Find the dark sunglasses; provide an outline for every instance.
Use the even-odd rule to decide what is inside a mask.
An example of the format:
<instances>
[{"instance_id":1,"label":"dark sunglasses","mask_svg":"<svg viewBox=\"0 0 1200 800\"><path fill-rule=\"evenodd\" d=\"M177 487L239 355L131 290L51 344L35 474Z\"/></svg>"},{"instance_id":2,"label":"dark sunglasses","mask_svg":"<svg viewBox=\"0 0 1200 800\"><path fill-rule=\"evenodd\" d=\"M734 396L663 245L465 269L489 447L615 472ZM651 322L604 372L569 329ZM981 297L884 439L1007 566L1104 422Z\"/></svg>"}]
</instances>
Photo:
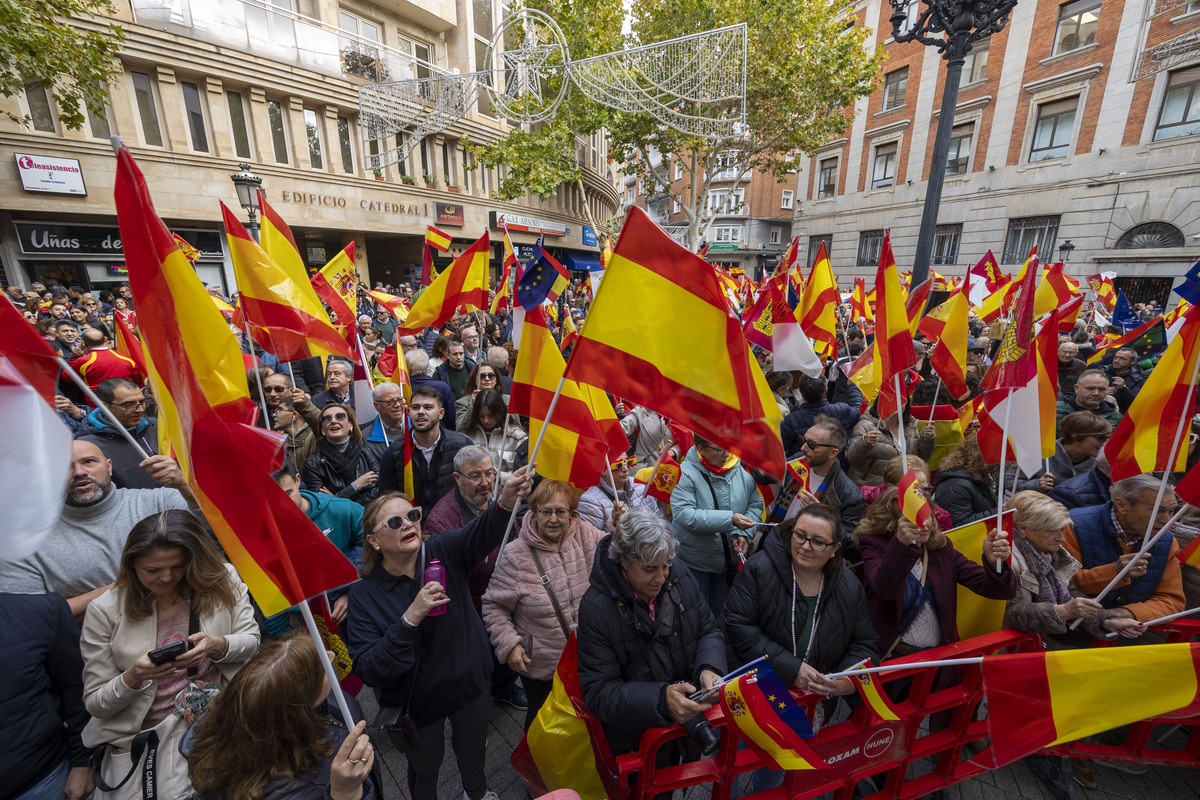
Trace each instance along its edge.
<instances>
[{"instance_id":1,"label":"dark sunglasses","mask_svg":"<svg viewBox=\"0 0 1200 800\"><path fill-rule=\"evenodd\" d=\"M393 531L398 531L404 529L409 524L414 525L422 520L422 510L418 507L413 507L409 511L402 515L395 515L384 520L373 529L378 530L385 527Z\"/></svg>"},{"instance_id":2,"label":"dark sunglasses","mask_svg":"<svg viewBox=\"0 0 1200 800\"><path fill-rule=\"evenodd\" d=\"M821 447L834 447L830 444L817 442L810 439L805 438L801 440L801 444L810 448L811 449L815 449Z\"/></svg>"},{"instance_id":3,"label":"dark sunglasses","mask_svg":"<svg viewBox=\"0 0 1200 800\"><path fill-rule=\"evenodd\" d=\"M348 417L346 413L339 413L321 417L321 423L324 424L335 421L340 422L344 422L348 420Z\"/></svg>"},{"instance_id":4,"label":"dark sunglasses","mask_svg":"<svg viewBox=\"0 0 1200 800\"><path fill-rule=\"evenodd\" d=\"M287 387L277 386L263 386L263 392L271 394L280 394L285 393L289 390Z\"/></svg>"}]
</instances>

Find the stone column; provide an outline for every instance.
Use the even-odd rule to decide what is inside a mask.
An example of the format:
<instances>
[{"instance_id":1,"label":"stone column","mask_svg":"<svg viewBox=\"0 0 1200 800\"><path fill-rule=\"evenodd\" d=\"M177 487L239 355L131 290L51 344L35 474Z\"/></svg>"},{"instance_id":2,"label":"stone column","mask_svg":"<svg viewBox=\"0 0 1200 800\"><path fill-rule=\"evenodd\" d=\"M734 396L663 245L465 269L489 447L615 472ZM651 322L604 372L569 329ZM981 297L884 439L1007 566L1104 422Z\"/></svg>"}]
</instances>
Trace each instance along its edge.
<instances>
[{"instance_id":1,"label":"stone column","mask_svg":"<svg viewBox=\"0 0 1200 800\"><path fill-rule=\"evenodd\" d=\"M161 117L159 123L164 136L164 144L173 151L186 153L191 151L191 144L187 135L185 122L186 118L181 94L174 70L168 67L158 66L155 71L162 109Z\"/></svg>"},{"instance_id":2,"label":"stone column","mask_svg":"<svg viewBox=\"0 0 1200 800\"><path fill-rule=\"evenodd\" d=\"M228 158L238 158L233 142L230 119L222 81L218 78L206 77L202 82L202 87L206 92L212 143L211 148L213 156Z\"/></svg>"}]
</instances>

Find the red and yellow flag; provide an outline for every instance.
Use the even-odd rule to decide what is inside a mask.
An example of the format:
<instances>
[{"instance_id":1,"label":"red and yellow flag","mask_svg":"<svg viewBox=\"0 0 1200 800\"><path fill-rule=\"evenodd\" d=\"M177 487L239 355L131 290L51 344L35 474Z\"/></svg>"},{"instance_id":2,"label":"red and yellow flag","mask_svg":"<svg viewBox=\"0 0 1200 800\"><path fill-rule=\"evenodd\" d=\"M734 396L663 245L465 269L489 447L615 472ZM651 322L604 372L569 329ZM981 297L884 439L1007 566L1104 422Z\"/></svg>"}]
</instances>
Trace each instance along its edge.
<instances>
[{"instance_id":1,"label":"red and yellow flag","mask_svg":"<svg viewBox=\"0 0 1200 800\"><path fill-rule=\"evenodd\" d=\"M354 353L342 335L333 327L323 306L318 299L302 262L290 239L290 231L262 199L262 237L264 244L270 244L273 257L253 239L245 228L225 205L221 204L233 268L239 289L241 311L250 326L252 336L264 349L275 354L282 361L294 361L309 357L335 354L355 359Z\"/></svg>"},{"instance_id":2,"label":"red and yellow flag","mask_svg":"<svg viewBox=\"0 0 1200 800\"><path fill-rule=\"evenodd\" d=\"M924 530L927 523L933 512L920 485L919 480L913 469L909 467L905 474L901 478L898 488L899 492L898 497L901 514L920 529Z\"/></svg>"},{"instance_id":3,"label":"red and yellow flag","mask_svg":"<svg viewBox=\"0 0 1200 800\"><path fill-rule=\"evenodd\" d=\"M813 266L804 289L797 318L804 333L808 336L817 355L824 360L836 355L837 308L841 304L838 289L824 241L821 241Z\"/></svg>"},{"instance_id":4,"label":"red and yellow flag","mask_svg":"<svg viewBox=\"0 0 1200 800\"><path fill-rule=\"evenodd\" d=\"M1111 313L1115 309L1117 298L1116 291L1112 279L1101 273L1086 277L1089 286L1097 296L1097 300Z\"/></svg>"},{"instance_id":5,"label":"red and yellow flag","mask_svg":"<svg viewBox=\"0 0 1200 800\"><path fill-rule=\"evenodd\" d=\"M400 324L404 323L410 313L410 305L407 299L375 290L366 290L366 294L386 308L396 321Z\"/></svg>"},{"instance_id":6,"label":"red and yellow flag","mask_svg":"<svg viewBox=\"0 0 1200 800\"><path fill-rule=\"evenodd\" d=\"M985 656L982 668L993 754L998 768L1042 749L1185 708L1195 709L1198 701L1200 642L1120 647L1054 650L1043 652Z\"/></svg>"},{"instance_id":7,"label":"red and yellow flag","mask_svg":"<svg viewBox=\"0 0 1200 800\"><path fill-rule=\"evenodd\" d=\"M199 259L201 254L199 250L177 234L172 233L172 237L189 262L194 265Z\"/></svg>"},{"instance_id":8,"label":"red and yellow flag","mask_svg":"<svg viewBox=\"0 0 1200 800\"><path fill-rule=\"evenodd\" d=\"M763 666L722 685L720 703L731 726L738 730L753 751L774 761L779 770L803 770L821 768L827 766L803 741L806 735L811 736L811 727L803 710L767 663Z\"/></svg>"},{"instance_id":9,"label":"red and yellow flag","mask_svg":"<svg viewBox=\"0 0 1200 800\"><path fill-rule=\"evenodd\" d=\"M335 314L337 321L335 325L338 329L352 334L355 327L357 316L356 270L354 265L355 257L355 243L352 241L311 278L311 282L317 295Z\"/></svg>"},{"instance_id":10,"label":"red and yellow flag","mask_svg":"<svg viewBox=\"0 0 1200 800\"><path fill-rule=\"evenodd\" d=\"M497 314L502 310L512 308L512 291L510 285L515 277L518 266L518 260L508 232L505 227L502 234L503 252L502 274L490 311L493 315Z\"/></svg>"},{"instance_id":11,"label":"red and yellow flag","mask_svg":"<svg viewBox=\"0 0 1200 800\"><path fill-rule=\"evenodd\" d=\"M956 626L959 640L992 633L1002 628L1007 601L986 598L959 584L955 587L956 597ZM982 552L983 543L990 529L995 527L995 514L985 519L944 532L957 551L971 561L990 571L994 568L984 560ZM1002 525L1011 542L1014 511L1009 509L1002 514Z\"/></svg>"},{"instance_id":12,"label":"red and yellow flag","mask_svg":"<svg viewBox=\"0 0 1200 800\"><path fill-rule=\"evenodd\" d=\"M114 314L114 346L116 351L133 361L139 373L144 377L149 375L141 342L129 328L125 320L118 314Z\"/></svg>"},{"instance_id":13,"label":"red and yellow flag","mask_svg":"<svg viewBox=\"0 0 1200 800\"><path fill-rule=\"evenodd\" d=\"M878 410L880 419L886 419L903 407L906 398L897 395L896 378L917 363L907 310L897 288L900 280L890 244L890 235L885 232L875 286L879 300L876 307L875 349L880 379L878 401ZM901 376L899 393L906 392Z\"/></svg>"},{"instance_id":14,"label":"red and yellow flag","mask_svg":"<svg viewBox=\"0 0 1200 800\"><path fill-rule=\"evenodd\" d=\"M406 404L411 398L411 381L400 343L400 337L395 337L393 344L386 347L377 360L375 370L379 380L392 382L400 387Z\"/></svg>"},{"instance_id":15,"label":"red and yellow flag","mask_svg":"<svg viewBox=\"0 0 1200 800\"><path fill-rule=\"evenodd\" d=\"M870 710L875 719L879 721L898 721L900 718L891 701L876 681L877 675L870 673L849 676L864 703ZM855 665L850 669L858 669L868 666L872 663L868 659Z\"/></svg>"},{"instance_id":16,"label":"red and yellow flag","mask_svg":"<svg viewBox=\"0 0 1200 800\"><path fill-rule=\"evenodd\" d=\"M614 395L662 414L772 475L782 477L785 460L779 432L782 416L741 332L740 322L725 300L716 274L701 260L673 241L640 209L632 207L604 278L590 309L566 372L568 378L606 389Z\"/></svg>"},{"instance_id":17,"label":"red and yellow flag","mask_svg":"<svg viewBox=\"0 0 1200 800\"><path fill-rule=\"evenodd\" d=\"M452 242L452 236L431 225L428 226L425 241L429 246L439 251L444 253L448 251Z\"/></svg>"},{"instance_id":18,"label":"red and yellow flag","mask_svg":"<svg viewBox=\"0 0 1200 800\"><path fill-rule=\"evenodd\" d=\"M488 265L489 259L489 238L486 230L482 237L473 244L433 281L420 296L398 330L397 335L417 335L423 328L440 326L455 315L457 308L462 305L484 308L488 307L489 283Z\"/></svg>"},{"instance_id":19,"label":"red and yellow flag","mask_svg":"<svg viewBox=\"0 0 1200 800\"><path fill-rule=\"evenodd\" d=\"M850 300L851 312L851 316L854 321L864 319L868 322L874 322L874 316L873 309L868 302L864 278L855 278L854 285Z\"/></svg>"},{"instance_id":20,"label":"red and yellow flag","mask_svg":"<svg viewBox=\"0 0 1200 800\"><path fill-rule=\"evenodd\" d=\"M1114 482L1139 474L1156 471L1185 469L1188 448L1186 439L1191 429L1186 422L1192 418L1196 399L1195 386L1197 361L1200 356L1200 314L1194 306L1186 314L1181 328L1139 391L1105 447ZM1174 465L1169 463L1171 450L1178 441Z\"/></svg>"},{"instance_id":21,"label":"red and yellow flag","mask_svg":"<svg viewBox=\"0 0 1200 800\"><path fill-rule=\"evenodd\" d=\"M305 599L357 580L356 569L275 483L268 474L283 458L279 436L252 427L258 411L249 397L241 351L231 329L211 302L192 268L153 209L144 179L124 144L119 146L114 193L120 232L154 392L160 408L160 425L214 533L265 615L276 614Z\"/></svg>"},{"instance_id":22,"label":"red and yellow flag","mask_svg":"<svg viewBox=\"0 0 1200 800\"><path fill-rule=\"evenodd\" d=\"M1044 264L1041 281L1035 294L1034 311L1035 318L1039 318L1052 310L1066 305L1081 294L1078 281L1063 273L1063 263Z\"/></svg>"},{"instance_id":23,"label":"red and yellow flag","mask_svg":"<svg viewBox=\"0 0 1200 800\"><path fill-rule=\"evenodd\" d=\"M646 479L646 495L665 503L669 504L671 495L681 476L681 467L668 453L664 455L659 465ZM649 473L650 466L644 470Z\"/></svg>"},{"instance_id":24,"label":"red and yellow flag","mask_svg":"<svg viewBox=\"0 0 1200 800\"><path fill-rule=\"evenodd\" d=\"M969 392L965 377L967 352L969 301L966 290L960 289L952 294L942 305L923 320L922 325L936 314L942 318L937 333L937 340L930 355L930 364L954 398L964 398Z\"/></svg>"},{"instance_id":25,"label":"red and yellow flag","mask_svg":"<svg viewBox=\"0 0 1200 800\"><path fill-rule=\"evenodd\" d=\"M920 322L924 315L924 312L934 280L929 278L910 291L905 300L905 308L911 336L915 336Z\"/></svg>"}]
</instances>

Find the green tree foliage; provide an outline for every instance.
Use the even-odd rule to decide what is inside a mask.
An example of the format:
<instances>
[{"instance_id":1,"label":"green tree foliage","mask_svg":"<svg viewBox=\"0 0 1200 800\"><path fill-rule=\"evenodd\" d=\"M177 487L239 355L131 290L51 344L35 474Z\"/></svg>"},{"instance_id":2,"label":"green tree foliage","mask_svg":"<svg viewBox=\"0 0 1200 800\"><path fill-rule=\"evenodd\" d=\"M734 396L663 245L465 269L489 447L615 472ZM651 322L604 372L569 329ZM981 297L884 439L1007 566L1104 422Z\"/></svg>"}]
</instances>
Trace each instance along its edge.
<instances>
[{"instance_id":1,"label":"green tree foliage","mask_svg":"<svg viewBox=\"0 0 1200 800\"><path fill-rule=\"evenodd\" d=\"M115 10L108 0L0 0L0 61L8 67L0 73L0 94L9 99L23 92L26 83L41 81L54 98L62 123L70 129L80 129L86 119L84 109L103 117L107 113L107 86L110 78L120 71L116 56L124 40L122 28L113 24L96 25L90 22L97 15L112 14ZM28 125L30 120L5 112L15 122ZM89 21L77 27L66 20L71 17Z\"/></svg>"}]
</instances>

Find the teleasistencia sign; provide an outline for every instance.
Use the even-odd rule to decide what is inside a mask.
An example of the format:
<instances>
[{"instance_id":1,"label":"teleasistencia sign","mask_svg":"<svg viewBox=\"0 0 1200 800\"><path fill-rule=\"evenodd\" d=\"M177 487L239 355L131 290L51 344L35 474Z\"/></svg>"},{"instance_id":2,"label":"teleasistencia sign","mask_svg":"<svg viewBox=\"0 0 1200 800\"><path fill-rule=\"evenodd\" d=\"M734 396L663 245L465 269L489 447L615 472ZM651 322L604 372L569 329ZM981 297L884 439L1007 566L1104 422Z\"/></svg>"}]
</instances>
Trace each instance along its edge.
<instances>
[{"instance_id":1,"label":"teleasistencia sign","mask_svg":"<svg viewBox=\"0 0 1200 800\"><path fill-rule=\"evenodd\" d=\"M550 236L564 237L570 235L570 228L560 223L507 212L493 211L489 213L491 228L500 229L507 227L511 231L520 231Z\"/></svg>"},{"instance_id":2,"label":"teleasistencia sign","mask_svg":"<svg viewBox=\"0 0 1200 800\"><path fill-rule=\"evenodd\" d=\"M24 189L33 192L59 193L86 196L87 193L79 160L73 159L59 158L23 153L13 153L15 158Z\"/></svg>"}]
</instances>

